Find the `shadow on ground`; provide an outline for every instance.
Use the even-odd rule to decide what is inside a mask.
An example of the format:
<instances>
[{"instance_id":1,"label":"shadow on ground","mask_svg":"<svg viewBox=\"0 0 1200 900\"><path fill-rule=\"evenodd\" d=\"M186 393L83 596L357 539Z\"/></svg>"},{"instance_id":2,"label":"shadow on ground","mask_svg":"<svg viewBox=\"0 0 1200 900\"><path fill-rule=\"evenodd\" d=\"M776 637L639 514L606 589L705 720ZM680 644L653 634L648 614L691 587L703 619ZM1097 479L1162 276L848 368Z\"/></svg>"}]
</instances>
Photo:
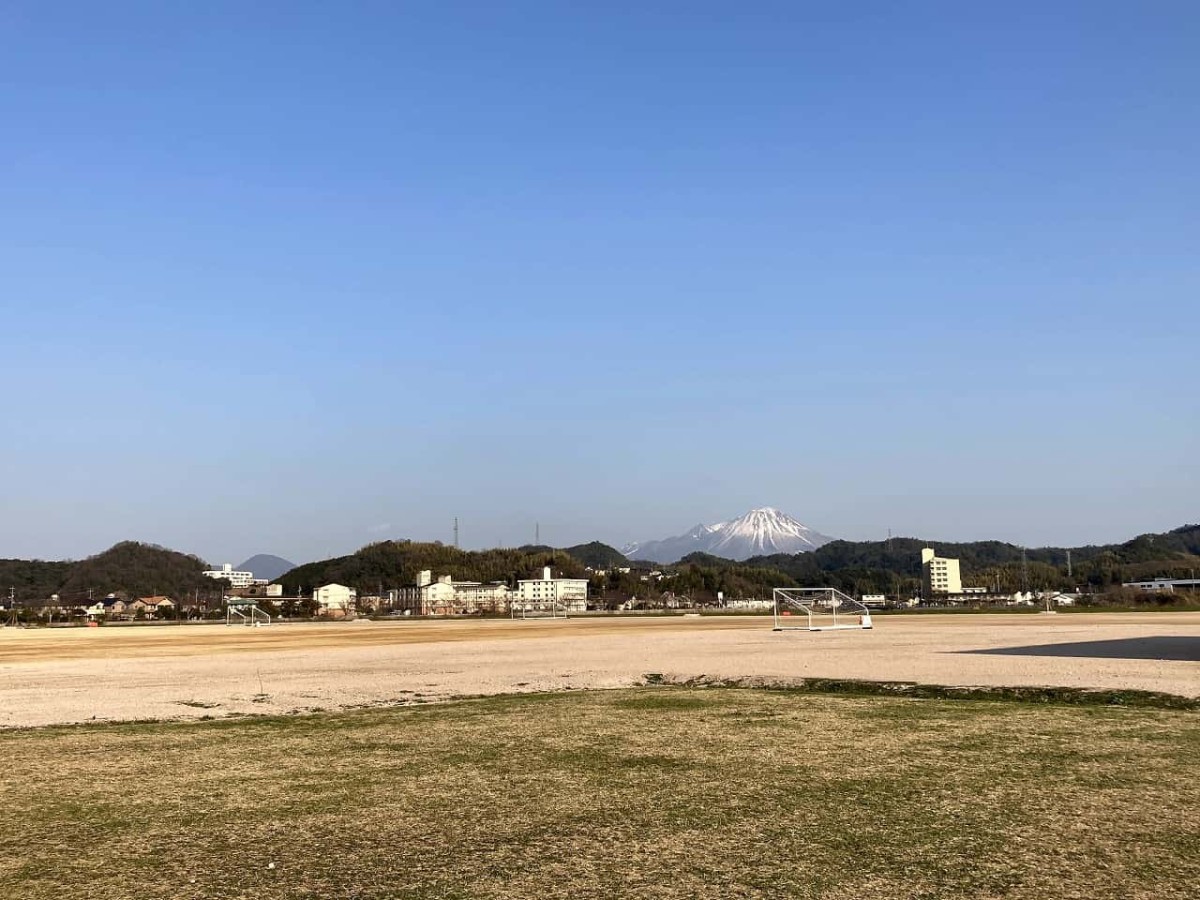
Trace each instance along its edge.
<instances>
[{"instance_id":1,"label":"shadow on ground","mask_svg":"<svg viewBox=\"0 0 1200 900\"><path fill-rule=\"evenodd\" d=\"M1136 659L1182 661L1200 661L1200 637L1184 636L1152 636L1147 637L984 649L959 652L976 654L1120 659Z\"/></svg>"}]
</instances>

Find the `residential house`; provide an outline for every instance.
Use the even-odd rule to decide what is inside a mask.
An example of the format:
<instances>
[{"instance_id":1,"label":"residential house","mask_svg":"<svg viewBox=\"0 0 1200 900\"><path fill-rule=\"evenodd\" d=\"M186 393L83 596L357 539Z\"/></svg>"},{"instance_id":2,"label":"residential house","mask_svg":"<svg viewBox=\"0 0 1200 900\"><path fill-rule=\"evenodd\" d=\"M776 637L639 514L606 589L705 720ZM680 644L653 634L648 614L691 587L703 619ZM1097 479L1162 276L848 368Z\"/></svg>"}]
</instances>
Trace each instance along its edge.
<instances>
[{"instance_id":1,"label":"residential house","mask_svg":"<svg viewBox=\"0 0 1200 900\"><path fill-rule=\"evenodd\" d=\"M140 610L148 618L158 618L172 614L176 605L168 596L151 596L136 599L129 606L129 610L136 616Z\"/></svg>"},{"instance_id":2,"label":"residential house","mask_svg":"<svg viewBox=\"0 0 1200 900\"><path fill-rule=\"evenodd\" d=\"M129 605L123 598L111 593L102 599L88 602L77 607L90 619L111 618L127 618L131 615Z\"/></svg>"}]
</instances>

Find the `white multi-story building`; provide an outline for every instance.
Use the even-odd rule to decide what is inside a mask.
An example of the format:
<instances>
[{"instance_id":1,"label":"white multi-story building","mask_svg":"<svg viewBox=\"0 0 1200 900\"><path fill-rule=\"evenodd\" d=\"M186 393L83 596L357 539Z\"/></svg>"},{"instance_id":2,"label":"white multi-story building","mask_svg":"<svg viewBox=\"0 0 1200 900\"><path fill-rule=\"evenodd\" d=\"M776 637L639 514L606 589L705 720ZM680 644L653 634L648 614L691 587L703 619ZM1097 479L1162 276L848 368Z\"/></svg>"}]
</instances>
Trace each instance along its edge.
<instances>
[{"instance_id":1,"label":"white multi-story building","mask_svg":"<svg viewBox=\"0 0 1200 900\"><path fill-rule=\"evenodd\" d=\"M1143 581L1123 583L1123 587L1152 592L1173 592L1178 588L1185 588L1194 591L1200 590L1200 579L1190 578L1186 579L1180 578L1166 578L1160 577L1150 581Z\"/></svg>"},{"instance_id":2,"label":"white multi-story building","mask_svg":"<svg viewBox=\"0 0 1200 900\"><path fill-rule=\"evenodd\" d=\"M563 609L568 612L586 612L588 583L586 579L568 578L552 578L551 567L545 567L541 579L519 580L516 595L513 602L526 609L553 606Z\"/></svg>"},{"instance_id":3,"label":"white multi-story building","mask_svg":"<svg viewBox=\"0 0 1200 900\"><path fill-rule=\"evenodd\" d=\"M963 592L961 580L959 559L937 557L933 548L923 548L922 553L922 586L926 597L937 595L959 595Z\"/></svg>"},{"instance_id":4,"label":"white multi-story building","mask_svg":"<svg viewBox=\"0 0 1200 900\"><path fill-rule=\"evenodd\" d=\"M507 586L501 582L486 583L467 581L454 581L450 575L442 575L435 581L430 570L424 570L419 573L417 588L420 600L419 612L425 615L467 614L483 612L502 612L507 608L510 592Z\"/></svg>"},{"instance_id":5,"label":"white multi-story building","mask_svg":"<svg viewBox=\"0 0 1200 900\"><path fill-rule=\"evenodd\" d=\"M227 579L233 588L243 588L258 584L268 584L267 579L256 579L251 571L234 571L231 564L225 563L220 570L206 570L202 574L207 577L215 579Z\"/></svg>"},{"instance_id":6,"label":"white multi-story building","mask_svg":"<svg viewBox=\"0 0 1200 900\"><path fill-rule=\"evenodd\" d=\"M319 605L321 614L333 616L347 616L355 610L357 597L356 589L334 583L317 588L312 594L312 600Z\"/></svg>"}]
</instances>

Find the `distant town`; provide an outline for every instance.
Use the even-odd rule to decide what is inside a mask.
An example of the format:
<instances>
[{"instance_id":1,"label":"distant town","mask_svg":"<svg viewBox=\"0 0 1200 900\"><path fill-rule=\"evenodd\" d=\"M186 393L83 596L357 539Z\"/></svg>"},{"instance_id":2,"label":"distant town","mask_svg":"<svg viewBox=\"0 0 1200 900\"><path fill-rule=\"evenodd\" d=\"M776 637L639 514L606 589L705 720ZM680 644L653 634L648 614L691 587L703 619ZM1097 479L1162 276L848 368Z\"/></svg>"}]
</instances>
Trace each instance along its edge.
<instances>
[{"instance_id":1,"label":"distant town","mask_svg":"<svg viewBox=\"0 0 1200 900\"><path fill-rule=\"evenodd\" d=\"M0 603L0 621L7 625L200 620L254 621L256 615L271 619L386 617L527 616L689 609L736 612L768 611L772 606L771 587L797 581L778 569L726 562L724 577L713 577L721 561L697 557L671 566L631 561L605 545L593 544L558 552L550 548L524 548L523 558L548 557L549 563L523 577L479 579L421 567L409 583L387 585L377 574L363 573L356 584L331 579L307 586L296 580L300 576L338 570L319 563L293 568L274 581L228 564L198 572L209 589L194 588L190 593L134 595L124 590L76 599L18 597L14 586ZM933 546L919 550L919 578L895 580L898 591L859 590L854 595L865 607L882 610L927 607L1062 607L1190 601L1200 589L1197 577L1162 576L1116 583L1099 590L1083 584L1068 588L1051 584L1043 565L1033 573L1025 551L1016 572L1021 582L1014 590L1003 588L1014 580L1011 568L975 566L975 577L964 577L961 559L939 554ZM471 558L522 551L463 551L441 545L385 542L362 551ZM163 554L194 561L170 550L126 543L113 549L134 547L157 563ZM600 555L613 560L608 564L585 565L580 559ZM363 590L362 580L375 581L376 590ZM1069 575L1074 571L1067 551ZM131 565L146 566L145 558ZM1179 558L1191 563L1190 553Z\"/></svg>"}]
</instances>

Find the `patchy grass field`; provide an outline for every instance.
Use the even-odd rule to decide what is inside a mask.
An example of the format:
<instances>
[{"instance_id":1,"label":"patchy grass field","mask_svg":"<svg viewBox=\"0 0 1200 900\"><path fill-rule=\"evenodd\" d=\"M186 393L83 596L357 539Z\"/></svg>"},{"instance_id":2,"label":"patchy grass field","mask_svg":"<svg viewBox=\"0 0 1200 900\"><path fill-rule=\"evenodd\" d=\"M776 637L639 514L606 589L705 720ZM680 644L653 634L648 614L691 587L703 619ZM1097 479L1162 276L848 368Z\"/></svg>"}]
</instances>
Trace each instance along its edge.
<instances>
[{"instance_id":1,"label":"patchy grass field","mask_svg":"<svg viewBox=\"0 0 1200 900\"><path fill-rule=\"evenodd\" d=\"M0 896L16 898L652 898L821 897L1194 898L1200 879L1200 715L1188 711L810 695L748 690L655 688L622 691L519 696L418 707L297 717L49 728L0 734Z\"/></svg>"}]
</instances>

